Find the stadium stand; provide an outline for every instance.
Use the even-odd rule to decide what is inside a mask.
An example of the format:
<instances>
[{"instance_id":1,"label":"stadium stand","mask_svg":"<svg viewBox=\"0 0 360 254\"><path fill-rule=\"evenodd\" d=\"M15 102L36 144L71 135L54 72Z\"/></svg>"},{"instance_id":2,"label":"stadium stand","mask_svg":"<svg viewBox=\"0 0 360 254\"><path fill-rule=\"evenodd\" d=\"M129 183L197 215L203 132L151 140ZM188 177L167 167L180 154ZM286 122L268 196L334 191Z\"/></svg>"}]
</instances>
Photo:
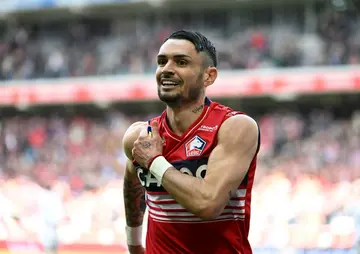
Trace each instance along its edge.
<instances>
[{"instance_id":1,"label":"stadium stand","mask_svg":"<svg viewBox=\"0 0 360 254\"><path fill-rule=\"evenodd\" d=\"M350 65L359 63L360 45L359 41L360 35L357 19L345 12L325 11L319 11L314 29L305 28L304 19L295 17L304 16L302 12L294 8L289 11L296 14L291 16L280 15L281 22L277 21L278 17L271 14L271 9L252 14L215 12L210 14L200 13L189 20L185 14L181 13L166 19L149 22L145 19L133 19L123 24L123 20L109 20L100 22L94 19L88 19L66 23L60 22L44 23L40 24L12 25L2 33L3 43L0 44L0 78L5 80L12 79L26 79L48 77L72 77L98 75L152 72L155 68L155 56L161 43L169 31L180 28L187 28L196 29L205 33L214 41L219 53L220 69L246 69L280 67L331 65ZM242 23L238 20L240 15L246 21Z\"/></svg>"}]
</instances>

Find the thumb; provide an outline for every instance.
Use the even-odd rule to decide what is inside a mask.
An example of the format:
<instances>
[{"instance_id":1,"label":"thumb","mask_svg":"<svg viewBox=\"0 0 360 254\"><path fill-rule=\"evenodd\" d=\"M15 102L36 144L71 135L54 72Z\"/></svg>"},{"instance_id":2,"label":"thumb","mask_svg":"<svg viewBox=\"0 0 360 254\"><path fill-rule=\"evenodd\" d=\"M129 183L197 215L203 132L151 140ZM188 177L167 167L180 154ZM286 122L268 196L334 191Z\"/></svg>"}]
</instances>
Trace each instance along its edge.
<instances>
[{"instance_id":1,"label":"thumb","mask_svg":"<svg viewBox=\"0 0 360 254\"><path fill-rule=\"evenodd\" d=\"M156 120L151 123L152 135L155 136L159 136L159 126L157 120Z\"/></svg>"}]
</instances>

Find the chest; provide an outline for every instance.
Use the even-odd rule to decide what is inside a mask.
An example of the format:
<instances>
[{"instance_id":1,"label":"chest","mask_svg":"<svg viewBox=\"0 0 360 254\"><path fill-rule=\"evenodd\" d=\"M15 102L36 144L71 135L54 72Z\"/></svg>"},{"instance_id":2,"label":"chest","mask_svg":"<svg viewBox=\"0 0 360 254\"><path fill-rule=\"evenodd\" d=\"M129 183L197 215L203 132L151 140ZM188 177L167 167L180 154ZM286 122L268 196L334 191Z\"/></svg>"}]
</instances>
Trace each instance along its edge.
<instances>
[{"instance_id":1,"label":"chest","mask_svg":"<svg viewBox=\"0 0 360 254\"><path fill-rule=\"evenodd\" d=\"M170 129L167 124L165 115L163 115L157 119L160 124L159 133L163 140L163 155L173 166L177 170L192 177L203 178L205 177L207 169L208 159L211 153L217 144L217 140L218 132L227 112L226 110L215 110L212 108L207 108L203 115L181 136L175 135ZM148 192L166 193L160 182L146 169L142 168L137 168L137 174L141 184L145 187Z\"/></svg>"},{"instance_id":2,"label":"chest","mask_svg":"<svg viewBox=\"0 0 360 254\"><path fill-rule=\"evenodd\" d=\"M217 142L216 137L216 132L205 131L201 129L196 131L187 137L181 140L171 136L171 134L165 131L160 133L164 141L164 147L163 154L166 159L172 164L174 168L178 170L182 173L193 177L204 178L206 174L208 159ZM138 168L137 173L140 183L145 187L147 191L154 192L165 192L159 181L146 169L142 168Z\"/></svg>"}]
</instances>

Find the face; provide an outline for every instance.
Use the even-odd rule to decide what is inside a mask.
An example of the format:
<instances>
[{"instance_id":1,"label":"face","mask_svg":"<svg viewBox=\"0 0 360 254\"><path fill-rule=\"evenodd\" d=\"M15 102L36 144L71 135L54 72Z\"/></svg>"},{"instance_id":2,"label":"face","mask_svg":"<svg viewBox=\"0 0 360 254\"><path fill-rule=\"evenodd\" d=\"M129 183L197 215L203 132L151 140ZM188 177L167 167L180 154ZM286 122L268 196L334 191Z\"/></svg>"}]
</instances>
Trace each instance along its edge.
<instances>
[{"instance_id":1,"label":"face","mask_svg":"<svg viewBox=\"0 0 360 254\"><path fill-rule=\"evenodd\" d=\"M156 72L156 76L158 89L158 95L161 100L170 106L176 107L184 104L188 104L197 101L204 91L209 82L205 81L210 78L208 76L209 69L214 67L204 68L203 59L202 55L195 50L195 46L190 42L186 40L172 39L168 39L161 47L157 59L157 63L158 67Z\"/></svg>"}]
</instances>

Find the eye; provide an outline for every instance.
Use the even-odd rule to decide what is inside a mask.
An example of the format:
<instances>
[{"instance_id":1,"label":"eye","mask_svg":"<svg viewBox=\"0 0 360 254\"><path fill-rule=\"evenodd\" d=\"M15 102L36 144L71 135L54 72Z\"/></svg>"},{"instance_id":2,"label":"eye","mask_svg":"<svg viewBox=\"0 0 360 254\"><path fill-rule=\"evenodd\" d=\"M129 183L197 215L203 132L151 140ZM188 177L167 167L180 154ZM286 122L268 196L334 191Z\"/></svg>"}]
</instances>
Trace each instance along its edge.
<instances>
[{"instance_id":1,"label":"eye","mask_svg":"<svg viewBox=\"0 0 360 254\"><path fill-rule=\"evenodd\" d=\"M166 64L167 60L165 59L159 59L158 58L157 63L159 66L164 66Z\"/></svg>"},{"instance_id":2,"label":"eye","mask_svg":"<svg viewBox=\"0 0 360 254\"><path fill-rule=\"evenodd\" d=\"M182 60L178 60L177 63L179 66L186 66L188 62L186 60L180 59Z\"/></svg>"}]
</instances>

